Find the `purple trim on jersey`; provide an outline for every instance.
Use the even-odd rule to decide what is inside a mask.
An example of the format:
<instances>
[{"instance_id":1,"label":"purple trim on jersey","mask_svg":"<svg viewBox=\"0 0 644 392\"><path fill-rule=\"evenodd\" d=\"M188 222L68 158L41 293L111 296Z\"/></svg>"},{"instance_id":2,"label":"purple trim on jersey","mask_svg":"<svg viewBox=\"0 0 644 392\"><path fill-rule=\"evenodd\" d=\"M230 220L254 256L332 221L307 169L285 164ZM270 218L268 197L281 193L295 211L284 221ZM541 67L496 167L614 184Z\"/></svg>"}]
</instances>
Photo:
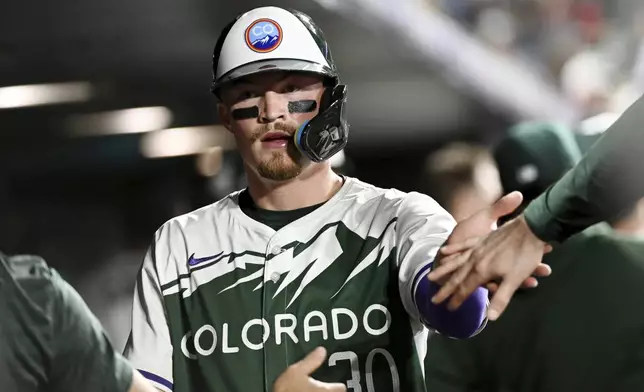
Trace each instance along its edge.
<instances>
[{"instance_id":1,"label":"purple trim on jersey","mask_svg":"<svg viewBox=\"0 0 644 392\"><path fill-rule=\"evenodd\" d=\"M173 383L167 380L162 377L152 373L142 370L137 370L147 379L151 381L155 382L166 387L170 390L173 390Z\"/></svg>"},{"instance_id":2,"label":"purple trim on jersey","mask_svg":"<svg viewBox=\"0 0 644 392\"><path fill-rule=\"evenodd\" d=\"M421 268L417 273L413 280L413 283L411 287L412 289L412 295L420 279L424 278L429 270L431 269L433 263L429 263ZM414 297L413 294L412 297ZM423 279L426 280L428 279Z\"/></svg>"},{"instance_id":3,"label":"purple trim on jersey","mask_svg":"<svg viewBox=\"0 0 644 392\"><path fill-rule=\"evenodd\" d=\"M463 339L468 338L474 335L479 331L486 319L488 291L484 288L480 287L469 297L465 301L456 311L450 311L447 307L448 300L440 304L435 304L431 302L431 297L440 290L441 286L433 282L426 278L430 264L427 268L423 267L417 274L413 282L412 290L415 290L413 297L422 319L426 326L452 338Z\"/></svg>"}]
</instances>

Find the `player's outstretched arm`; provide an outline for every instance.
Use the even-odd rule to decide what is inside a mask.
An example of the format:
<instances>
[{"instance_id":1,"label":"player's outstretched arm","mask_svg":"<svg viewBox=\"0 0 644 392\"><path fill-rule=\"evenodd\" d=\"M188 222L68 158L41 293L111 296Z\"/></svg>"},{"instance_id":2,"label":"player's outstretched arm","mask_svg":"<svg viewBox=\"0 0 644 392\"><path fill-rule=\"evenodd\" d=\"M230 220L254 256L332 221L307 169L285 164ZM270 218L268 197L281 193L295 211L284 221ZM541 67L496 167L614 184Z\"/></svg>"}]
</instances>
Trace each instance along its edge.
<instances>
[{"instance_id":1,"label":"player's outstretched arm","mask_svg":"<svg viewBox=\"0 0 644 392\"><path fill-rule=\"evenodd\" d=\"M514 291L520 287L535 287L538 281L530 275L546 276L551 273L550 267L541 263L542 255L551 248L531 233L522 218L515 219L497 230L484 232L486 226L495 223L499 218L510 213L520 205L523 197L518 191L507 195L488 208L483 210L458 224L448 242L440 251L440 265L429 274L429 279L440 284L441 288L433 296L431 301L436 304L442 303L449 298L448 309L454 311L470 301L471 294L503 275L502 271L513 268L514 263L522 265L522 271L504 280L492 298L488 312L488 318L494 320L502 312ZM484 256L484 262L478 263L472 260ZM509 293L508 288L514 288ZM501 303L504 299L506 304Z\"/></svg>"},{"instance_id":2,"label":"player's outstretched arm","mask_svg":"<svg viewBox=\"0 0 644 392\"><path fill-rule=\"evenodd\" d=\"M399 289L402 302L411 319L419 321L428 328L454 338L466 338L476 333L483 324L486 304L486 289L481 289L481 293L472 299L473 307L449 313L444 306L432 304L429 300L431 296L431 290L435 289L436 284L428 281L426 277L435 262L435 257L439 249L447 239L455 226L455 220L436 201L423 194L413 192L408 194L401 200L397 210L397 219L395 229L395 246L397 250L397 258Z\"/></svg>"},{"instance_id":3,"label":"player's outstretched arm","mask_svg":"<svg viewBox=\"0 0 644 392\"><path fill-rule=\"evenodd\" d=\"M434 280L426 280L425 287L422 297L417 298L417 303L422 303L430 322L438 326L437 330L446 329L459 332L460 336L453 333L449 336L458 338L469 337L480 331L485 326L488 303L487 297L489 292L482 287L489 282L484 282L463 296L459 307L443 303L446 294L451 295L455 283L454 276L459 274L448 275L459 267L458 260L451 260L443 251L437 255L432 271L429 275ZM452 232L446 244L459 244L464 242L468 245L478 242L477 238L488 234L496 228L496 222L501 218L513 212L522 202L522 195L518 192L513 192L500 199L493 204L459 223ZM524 287L535 287L537 283L536 278L529 277L522 282ZM550 273L549 267L541 265L536 269L535 273L542 276Z\"/></svg>"},{"instance_id":4,"label":"player's outstretched arm","mask_svg":"<svg viewBox=\"0 0 644 392\"><path fill-rule=\"evenodd\" d=\"M454 228L455 223L451 216L432 199L423 195L413 193L408 195L399 209L396 229L399 264L399 282L403 303L412 317L418 319L429 328L449 337L462 339L473 336L485 326L488 300L488 291L483 287L478 287L469 294L465 301L465 305L457 309L450 309L446 304L430 301L435 294L442 291L442 286L450 275L445 273L441 279L430 281L427 277L431 270L449 268L454 264L442 265L446 260L441 253L437 255L438 249L446 243L457 243L470 238L487 234L494 229L499 218L513 211L521 202L521 193L516 193L506 196L494 204L460 223ZM534 286L534 278L527 281L526 286Z\"/></svg>"},{"instance_id":5,"label":"player's outstretched arm","mask_svg":"<svg viewBox=\"0 0 644 392\"><path fill-rule=\"evenodd\" d=\"M431 300L438 304L449 298L448 305L450 309L459 309L474 291L480 287L494 281L501 281L491 300L488 312L489 320L496 320L506 307L515 291L522 285L530 287L536 286L537 282L531 275L546 276L551 273L550 267L541 263L543 255L551 248L532 234L522 216L509 222L481 239L474 239L473 248L464 250L464 244L447 245L440 250L443 255L451 255L444 259L444 264L430 273L429 278L437 281L449 276L448 280Z\"/></svg>"},{"instance_id":6,"label":"player's outstretched arm","mask_svg":"<svg viewBox=\"0 0 644 392\"><path fill-rule=\"evenodd\" d=\"M326 351L323 347L318 347L304 358L300 361L288 367L277 379L273 387L273 392L344 392L347 390L345 385L340 383L324 383L314 379L309 376L324 363L326 356Z\"/></svg>"},{"instance_id":7,"label":"player's outstretched arm","mask_svg":"<svg viewBox=\"0 0 644 392\"><path fill-rule=\"evenodd\" d=\"M532 202L525 211L525 219L532 232L540 239L547 242L556 241L560 242L594 224L615 216L631 206L644 195L644 126L644 96L629 108L604 134L593 146L582 160L558 182Z\"/></svg>"}]
</instances>

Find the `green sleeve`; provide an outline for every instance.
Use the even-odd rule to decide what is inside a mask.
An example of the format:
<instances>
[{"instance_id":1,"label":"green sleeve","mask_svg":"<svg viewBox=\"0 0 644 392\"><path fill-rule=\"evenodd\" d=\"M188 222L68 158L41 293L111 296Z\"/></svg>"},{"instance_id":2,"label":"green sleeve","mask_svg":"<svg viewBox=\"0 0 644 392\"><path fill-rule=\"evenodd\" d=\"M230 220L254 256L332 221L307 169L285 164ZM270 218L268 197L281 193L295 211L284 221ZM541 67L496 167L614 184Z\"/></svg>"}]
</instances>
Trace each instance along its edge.
<instances>
[{"instance_id":1,"label":"green sleeve","mask_svg":"<svg viewBox=\"0 0 644 392\"><path fill-rule=\"evenodd\" d=\"M119 392L127 392L130 388L132 381L133 373L132 369L126 360L114 350L103 330L100 323L91 312L78 293L58 275L52 271L56 297L52 308L54 324L53 329L54 342L52 344L52 381L55 386L55 390L65 390Z\"/></svg>"},{"instance_id":2,"label":"green sleeve","mask_svg":"<svg viewBox=\"0 0 644 392\"><path fill-rule=\"evenodd\" d=\"M605 133L595 144L580 162L560 180L527 206L525 213L525 217L529 226L538 237L545 241L562 241L594 224L616 216L629 208L639 199L644 196L644 175L640 174L644 167L644 98L639 98Z\"/></svg>"}]
</instances>

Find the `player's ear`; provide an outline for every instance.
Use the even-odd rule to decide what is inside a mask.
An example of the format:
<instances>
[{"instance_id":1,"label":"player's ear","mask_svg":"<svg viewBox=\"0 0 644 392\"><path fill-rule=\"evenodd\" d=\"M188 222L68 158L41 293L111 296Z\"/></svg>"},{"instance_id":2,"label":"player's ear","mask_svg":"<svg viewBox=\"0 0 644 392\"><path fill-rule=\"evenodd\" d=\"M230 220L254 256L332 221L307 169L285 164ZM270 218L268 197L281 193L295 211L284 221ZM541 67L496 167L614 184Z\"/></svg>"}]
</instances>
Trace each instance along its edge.
<instances>
[{"instance_id":1,"label":"player's ear","mask_svg":"<svg viewBox=\"0 0 644 392\"><path fill-rule=\"evenodd\" d=\"M233 132L231 131L232 127L232 120L231 111L229 107L224 104L220 103L217 103L217 106L219 118L222 124L227 130Z\"/></svg>"}]
</instances>

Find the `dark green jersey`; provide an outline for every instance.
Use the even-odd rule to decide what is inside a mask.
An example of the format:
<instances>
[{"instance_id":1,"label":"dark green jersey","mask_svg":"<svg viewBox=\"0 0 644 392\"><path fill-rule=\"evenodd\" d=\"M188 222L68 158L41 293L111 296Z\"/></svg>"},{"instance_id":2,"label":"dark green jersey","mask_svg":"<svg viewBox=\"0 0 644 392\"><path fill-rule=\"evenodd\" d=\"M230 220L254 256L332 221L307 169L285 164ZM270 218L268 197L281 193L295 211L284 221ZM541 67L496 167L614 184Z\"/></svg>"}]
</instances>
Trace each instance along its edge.
<instances>
[{"instance_id":1,"label":"dark green jersey","mask_svg":"<svg viewBox=\"0 0 644 392\"><path fill-rule=\"evenodd\" d=\"M269 226L249 217L240 207L238 193L192 213L170 220L157 233L138 278L133 309L132 330L125 354L159 389L176 391L253 392L270 391L274 381L285 369L319 345L325 346L329 354L327 363L313 376L321 381L344 382L350 392L425 392L422 363L425 353L427 330L422 324L413 298L420 274L425 273L435 254L453 228L455 222L436 202L424 195L380 189L348 177L341 190L327 202L292 222L271 221Z\"/></svg>"},{"instance_id":2,"label":"dark green jersey","mask_svg":"<svg viewBox=\"0 0 644 392\"><path fill-rule=\"evenodd\" d=\"M642 390L644 383L644 313L642 303L644 294L644 241L612 234L609 229L595 226L574 237L545 257L545 262L553 266L553 276L541 280L539 288L518 292L500 319L488 325L482 333L469 340L451 340L437 335L430 337L426 364L427 391L446 392L484 391L489 392L513 391L530 392L628 392Z\"/></svg>"},{"instance_id":3,"label":"dark green jersey","mask_svg":"<svg viewBox=\"0 0 644 392\"><path fill-rule=\"evenodd\" d=\"M605 133L582 160L556 184L530 204L524 213L530 226L537 236L546 241L562 241L596 223L607 220L630 208L636 201L644 196L644 106L644 96L631 106Z\"/></svg>"},{"instance_id":4,"label":"dark green jersey","mask_svg":"<svg viewBox=\"0 0 644 392\"><path fill-rule=\"evenodd\" d=\"M128 392L132 379L132 370L126 360L113 350L98 321L94 317L76 291L40 258L33 256L18 256L7 258L0 255L0 391L12 392L46 391L50 392L87 391Z\"/></svg>"}]
</instances>

